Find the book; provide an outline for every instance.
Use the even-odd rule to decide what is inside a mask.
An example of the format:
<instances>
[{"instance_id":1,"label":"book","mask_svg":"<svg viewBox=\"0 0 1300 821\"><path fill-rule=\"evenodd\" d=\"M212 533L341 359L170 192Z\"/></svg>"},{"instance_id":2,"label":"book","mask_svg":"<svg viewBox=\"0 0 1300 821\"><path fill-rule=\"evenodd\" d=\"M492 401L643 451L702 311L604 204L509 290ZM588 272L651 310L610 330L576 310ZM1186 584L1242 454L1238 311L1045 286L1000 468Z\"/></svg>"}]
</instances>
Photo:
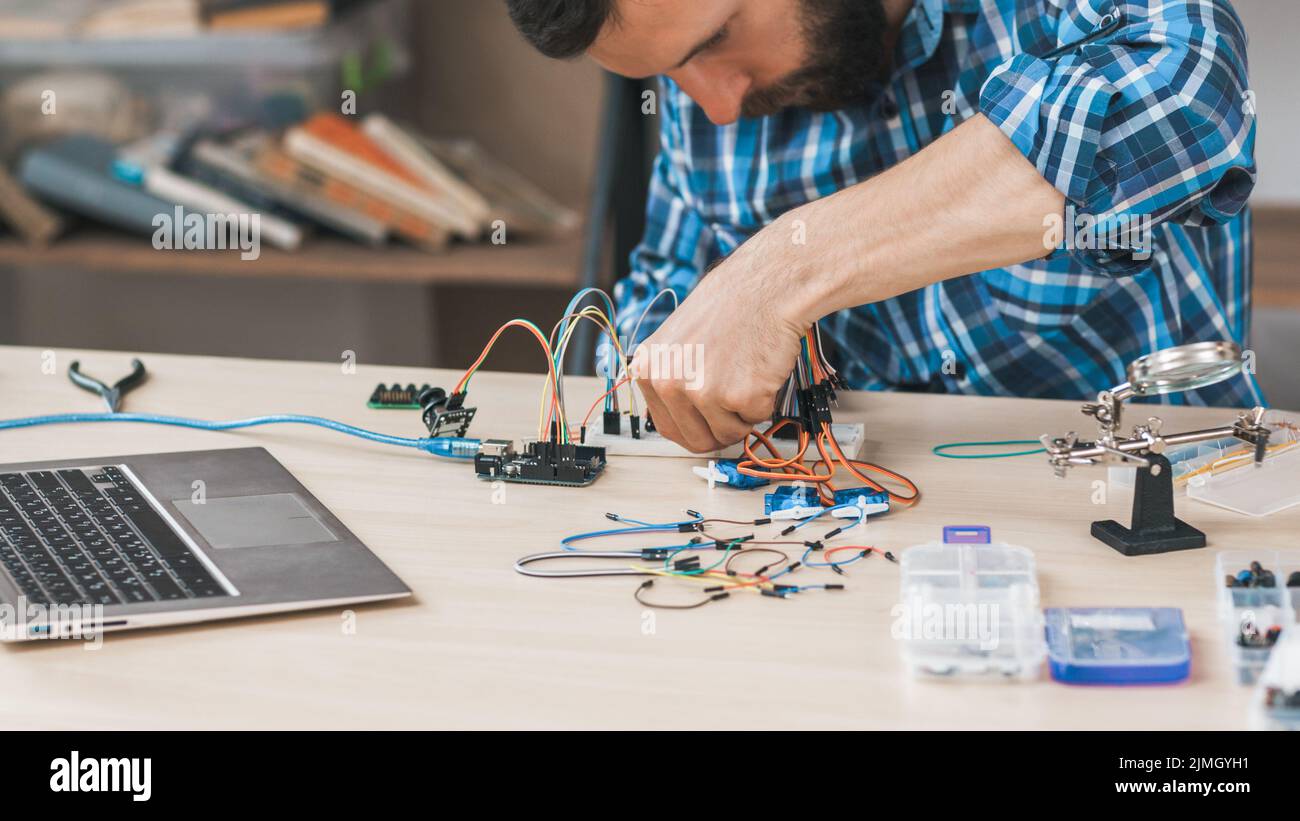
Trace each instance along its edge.
<instances>
[{"instance_id":1,"label":"book","mask_svg":"<svg viewBox=\"0 0 1300 821\"><path fill-rule=\"evenodd\" d=\"M382 245L387 239L389 229L380 221L322 198L313 189L271 178L257 168L257 154L270 143L269 135L255 132L222 143L209 139L200 140L190 149L181 166L187 174L235 197L286 217L301 216L337 233L372 246Z\"/></svg>"},{"instance_id":2,"label":"book","mask_svg":"<svg viewBox=\"0 0 1300 821\"><path fill-rule=\"evenodd\" d=\"M166 201L200 213L234 215L258 213L261 237L273 246L285 250L296 250L302 245L303 233L299 227L273 214L264 213L244 202L240 201L197 181L185 177L165 167L156 165L144 168L142 182L145 190Z\"/></svg>"},{"instance_id":3,"label":"book","mask_svg":"<svg viewBox=\"0 0 1300 821\"><path fill-rule=\"evenodd\" d=\"M0 166L0 223L8 224L14 232L31 245L45 246L63 230L63 222L59 216L42 205L27 194L16 179L11 176L6 169Z\"/></svg>"},{"instance_id":4,"label":"book","mask_svg":"<svg viewBox=\"0 0 1300 821\"><path fill-rule=\"evenodd\" d=\"M64 39L72 35L76 26L92 5L93 0L10 0L0 4L0 31L7 40L49 40Z\"/></svg>"},{"instance_id":5,"label":"book","mask_svg":"<svg viewBox=\"0 0 1300 821\"><path fill-rule=\"evenodd\" d=\"M201 31L198 0L112 0L93 4L92 8L76 25L75 32L79 37L90 39L180 38L194 36Z\"/></svg>"},{"instance_id":6,"label":"book","mask_svg":"<svg viewBox=\"0 0 1300 821\"><path fill-rule=\"evenodd\" d=\"M113 177L111 168L117 154L111 143L86 135L70 135L28 150L21 157L16 175L25 188L44 201L72 212L133 233L151 235L155 232L154 220L158 214L173 214L174 205Z\"/></svg>"},{"instance_id":7,"label":"book","mask_svg":"<svg viewBox=\"0 0 1300 821\"><path fill-rule=\"evenodd\" d=\"M278 2L236 3L204 3L203 15L209 29L216 30L286 30L321 27L330 20L330 5L322 0L279 0Z\"/></svg>"},{"instance_id":8,"label":"book","mask_svg":"<svg viewBox=\"0 0 1300 821\"><path fill-rule=\"evenodd\" d=\"M420 140L430 153L488 200L491 219L503 221L511 231L521 234L547 237L562 236L572 232L581 224L581 216L575 211L561 204L523 176L491 156L472 140L460 139L438 139L425 137Z\"/></svg>"},{"instance_id":9,"label":"book","mask_svg":"<svg viewBox=\"0 0 1300 821\"><path fill-rule=\"evenodd\" d=\"M490 209L487 200L477 191L452 172L422 144L418 135L390 120L382 114L374 113L366 116L362 122L362 131L394 159L422 179L428 188L443 192L468 219L477 223L480 234L487 226Z\"/></svg>"},{"instance_id":10,"label":"book","mask_svg":"<svg viewBox=\"0 0 1300 821\"><path fill-rule=\"evenodd\" d=\"M269 145L257 154L256 167L269 178L293 186L336 205L352 209L384 224L392 233L425 250L440 251L445 249L450 239L450 233L443 227L348 182L332 176L296 159L286 152Z\"/></svg>"},{"instance_id":11,"label":"book","mask_svg":"<svg viewBox=\"0 0 1300 821\"><path fill-rule=\"evenodd\" d=\"M392 157L355 125L338 114L320 113L285 133L284 144L287 153L304 164L391 204L405 213L415 215L466 239L478 238L481 225L442 192L433 189L417 174Z\"/></svg>"}]
</instances>

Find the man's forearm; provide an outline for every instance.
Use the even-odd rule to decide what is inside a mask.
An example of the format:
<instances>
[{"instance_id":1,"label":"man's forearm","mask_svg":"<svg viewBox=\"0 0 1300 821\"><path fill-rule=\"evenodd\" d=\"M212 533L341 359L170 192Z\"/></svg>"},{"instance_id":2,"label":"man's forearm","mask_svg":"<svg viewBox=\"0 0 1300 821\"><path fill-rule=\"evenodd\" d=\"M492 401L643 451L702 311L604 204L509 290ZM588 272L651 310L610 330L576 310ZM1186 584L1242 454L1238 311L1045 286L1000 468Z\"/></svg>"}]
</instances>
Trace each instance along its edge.
<instances>
[{"instance_id":1,"label":"man's forearm","mask_svg":"<svg viewBox=\"0 0 1300 821\"><path fill-rule=\"evenodd\" d=\"M762 252L789 260L779 266L790 277L779 290L785 294L787 320L802 327L837 310L878 301L950 278L1040 258L1047 255L1045 218L1063 213L1064 199L993 124L979 114L906 161L872 179L787 213L763 233Z\"/></svg>"}]
</instances>

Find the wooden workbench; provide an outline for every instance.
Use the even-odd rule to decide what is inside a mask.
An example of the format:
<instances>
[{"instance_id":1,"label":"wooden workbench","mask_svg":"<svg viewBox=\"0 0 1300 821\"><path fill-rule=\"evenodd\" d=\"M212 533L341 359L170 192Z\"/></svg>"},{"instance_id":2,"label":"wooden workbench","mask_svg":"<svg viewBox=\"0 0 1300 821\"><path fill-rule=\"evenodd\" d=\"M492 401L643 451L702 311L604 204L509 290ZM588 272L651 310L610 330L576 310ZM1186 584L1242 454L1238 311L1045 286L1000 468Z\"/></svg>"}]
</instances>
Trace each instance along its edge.
<instances>
[{"instance_id":1,"label":"wooden workbench","mask_svg":"<svg viewBox=\"0 0 1300 821\"><path fill-rule=\"evenodd\" d=\"M223 434L125 424L46 428L0 433L0 463L264 445L416 591L408 602L358 608L353 632L342 613L329 611L106 636L99 650L61 642L0 647L0 729L29 728L1118 728L1241 728L1252 691L1236 684L1215 610L1215 549L1297 547L1300 507L1259 521L1180 499L1180 514L1209 533L1210 548L1147 558L1125 558L1087 535L1090 520L1128 517L1129 496L1116 491L1104 507L1091 501L1100 469L1080 469L1058 482L1041 456L991 462L942 460L929 453L938 442L1034 437L1088 427L1076 403L915 395L842 395L837 419L867 423L865 457L908 474L923 488L922 504L869 523L869 542L895 552L937 538L944 524L988 524L997 540L1029 547L1037 557L1044 606L1172 606L1183 608L1194 643L1192 680L1178 686L1119 689L1063 686L1046 679L1028 684L919 681L905 675L889 628L898 593L898 567L876 558L851 566L844 593L806 593L786 601L744 594L691 612L646 611L631 598L637 579L543 580L518 576L511 563L525 553L556 549L562 535L608 526L605 511L656 521L679 520L687 507L718 517L753 519L761 514L761 495L708 487L690 473L691 460L614 458L604 478L587 490L508 485L502 498L469 467L303 427ZM369 411L364 402L377 381L451 383L453 373L370 367L346 375L338 365L145 355L152 379L126 399L126 409L216 419L276 412L317 414L395 434L422 434L417 413ZM100 409L94 397L73 389L63 374L77 355L88 372L106 377L125 371L130 354L54 352L55 373L44 373L41 349L0 348L0 418ZM518 438L535 432L541 377L484 373L473 381L474 436ZM1232 416L1224 410L1168 409L1165 429L1211 425ZM571 405L586 407L597 383L571 380Z\"/></svg>"}]
</instances>

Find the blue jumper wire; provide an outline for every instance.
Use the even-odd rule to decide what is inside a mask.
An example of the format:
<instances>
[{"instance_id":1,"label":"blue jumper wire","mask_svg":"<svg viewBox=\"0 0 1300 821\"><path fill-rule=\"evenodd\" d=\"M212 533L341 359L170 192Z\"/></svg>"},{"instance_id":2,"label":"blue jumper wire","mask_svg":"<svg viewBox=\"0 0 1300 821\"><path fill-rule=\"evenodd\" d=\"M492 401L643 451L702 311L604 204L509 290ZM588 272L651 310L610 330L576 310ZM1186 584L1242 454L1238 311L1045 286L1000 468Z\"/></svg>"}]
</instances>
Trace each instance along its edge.
<instances>
[{"instance_id":1,"label":"blue jumper wire","mask_svg":"<svg viewBox=\"0 0 1300 821\"><path fill-rule=\"evenodd\" d=\"M219 432L276 424L299 424L316 426L377 443L417 449L436 456L455 459L472 459L478 452L480 440L448 437L442 438L407 438L378 433L336 421L312 416L285 414L218 422L152 414L128 413L73 413L32 417L0 421L0 431L28 428L46 425L96 423L128 423L157 424Z\"/></svg>"}]
</instances>

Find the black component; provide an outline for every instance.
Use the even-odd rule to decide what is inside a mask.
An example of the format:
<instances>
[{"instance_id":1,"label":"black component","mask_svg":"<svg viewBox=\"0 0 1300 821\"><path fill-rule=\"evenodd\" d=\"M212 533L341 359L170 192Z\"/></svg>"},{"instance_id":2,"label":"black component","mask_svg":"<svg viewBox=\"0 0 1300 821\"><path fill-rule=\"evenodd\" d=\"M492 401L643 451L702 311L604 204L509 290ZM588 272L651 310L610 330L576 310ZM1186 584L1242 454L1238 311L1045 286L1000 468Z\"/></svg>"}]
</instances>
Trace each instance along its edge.
<instances>
[{"instance_id":1,"label":"black component","mask_svg":"<svg viewBox=\"0 0 1300 821\"><path fill-rule=\"evenodd\" d=\"M788 572L792 572L799 568L803 563L796 561L787 568Z\"/></svg>"},{"instance_id":2,"label":"black component","mask_svg":"<svg viewBox=\"0 0 1300 821\"><path fill-rule=\"evenodd\" d=\"M1243 624L1238 631L1237 644L1242 647L1249 648L1269 648L1275 645L1281 633L1281 626L1272 626L1263 631L1253 625Z\"/></svg>"},{"instance_id":3,"label":"black component","mask_svg":"<svg viewBox=\"0 0 1300 821\"><path fill-rule=\"evenodd\" d=\"M435 390L441 392L441 388L435 389L426 384L418 388L413 384L406 385L394 384L388 387L381 382L373 391L367 403L370 408L382 410L419 410L422 406L420 399L426 392Z\"/></svg>"},{"instance_id":4,"label":"black component","mask_svg":"<svg viewBox=\"0 0 1300 821\"><path fill-rule=\"evenodd\" d=\"M774 590L764 589L760 591L762 596L773 597L783 599L785 598L785 593L780 591Z\"/></svg>"},{"instance_id":5,"label":"black component","mask_svg":"<svg viewBox=\"0 0 1300 821\"><path fill-rule=\"evenodd\" d=\"M1288 577L1286 585L1289 588L1293 588L1300 587L1300 571L1296 571L1291 573Z\"/></svg>"},{"instance_id":6,"label":"black component","mask_svg":"<svg viewBox=\"0 0 1300 821\"><path fill-rule=\"evenodd\" d=\"M1264 568L1257 560L1250 564L1251 582L1251 587L1270 588L1276 588L1276 578L1273 572Z\"/></svg>"},{"instance_id":7,"label":"black component","mask_svg":"<svg viewBox=\"0 0 1300 821\"><path fill-rule=\"evenodd\" d=\"M621 424L620 413L617 411L605 411L603 414L603 433L607 435L619 435L621 432Z\"/></svg>"},{"instance_id":8,"label":"black component","mask_svg":"<svg viewBox=\"0 0 1300 821\"><path fill-rule=\"evenodd\" d=\"M815 551L821 551L825 545L820 541L804 541L805 546Z\"/></svg>"},{"instance_id":9,"label":"black component","mask_svg":"<svg viewBox=\"0 0 1300 821\"><path fill-rule=\"evenodd\" d=\"M755 519L753 524L757 526L760 525L765 525L771 523L772 519L768 518Z\"/></svg>"},{"instance_id":10,"label":"black component","mask_svg":"<svg viewBox=\"0 0 1300 821\"><path fill-rule=\"evenodd\" d=\"M797 440L803 429L801 419L797 417L774 416L772 422L772 427L769 429L771 438L779 440ZM790 424L779 425L783 421L788 421Z\"/></svg>"},{"instance_id":11,"label":"black component","mask_svg":"<svg viewBox=\"0 0 1300 821\"><path fill-rule=\"evenodd\" d=\"M797 527L797 525L790 525L781 531L781 536L786 536L793 532Z\"/></svg>"},{"instance_id":12,"label":"black component","mask_svg":"<svg viewBox=\"0 0 1300 821\"><path fill-rule=\"evenodd\" d=\"M640 417L634 414L630 416L630 426L631 434L633 439L641 439L641 434Z\"/></svg>"},{"instance_id":13,"label":"black component","mask_svg":"<svg viewBox=\"0 0 1300 821\"><path fill-rule=\"evenodd\" d=\"M677 532L681 533L698 532L702 530L702 524L695 522L681 523L677 527Z\"/></svg>"},{"instance_id":14,"label":"black component","mask_svg":"<svg viewBox=\"0 0 1300 821\"><path fill-rule=\"evenodd\" d=\"M649 411L647 410L645 417L645 431L648 433L656 431L656 427Z\"/></svg>"},{"instance_id":15,"label":"black component","mask_svg":"<svg viewBox=\"0 0 1300 821\"><path fill-rule=\"evenodd\" d=\"M845 571L837 565L830 565L830 569L839 575L846 575Z\"/></svg>"},{"instance_id":16,"label":"black component","mask_svg":"<svg viewBox=\"0 0 1300 821\"><path fill-rule=\"evenodd\" d=\"M840 584L824 584L824 589L829 591L832 590L844 590L846 585Z\"/></svg>"},{"instance_id":17,"label":"black component","mask_svg":"<svg viewBox=\"0 0 1300 821\"><path fill-rule=\"evenodd\" d=\"M1206 543L1206 534L1174 516L1173 473L1168 459L1161 454L1144 454L1151 463L1151 468L1138 468L1135 486L1131 528L1112 520L1092 522L1091 535L1127 556L1148 555L1204 547Z\"/></svg>"},{"instance_id":18,"label":"black component","mask_svg":"<svg viewBox=\"0 0 1300 821\"><path fill-rule=\"evenodd\" d=\"M668 552L665 548L652 548L650 549L643 549L641 553L641 559L648 561L661 561L667 558Z\"/></svg>"},{"instance_id":19,"label":"black component","mask_svg":"<svg viewBox=\"0 0 1300 821\"><path fill-rule=\"evenodd\" d=\"M463 407L465 393L456 393L448 396L442 388L431 388L420 392L417 398L423 412L423 421L429 431L431 437L447 436L464 437L468 430L476 412L476 408Z\"/></svg>"},{"instance_id":20,"label":"black component","mask_svg":"<svg viewBox=\"0 0 1300 821\"><path fill-rule=\"evenodd\" d=\"M499 440L485 441L475 459L475 471L480 478L513 482L580 487L589 485L597 479L606 467L606 448L551 442L528 442L521 454L515 451L512 443Z\"/></svg>"},{"instance_id":21,"label":"black component","mask_svg":"<svg viewBox=\"0 0 1300 821\"><path fill-rule=\"evenodd\" d=\"M835 528L825 534L823 538L828 540L838 535L842 532L842 528Z\"/></svg>"},{"instance_id":22,"label":"black component","mask_svg":"<svg viewBox=\"0 0 1300 821\"><path fill-rule=\"evenodd\" d=\"M894 555L890 552L886 551L884 554L884 558L891 562L895 562L897 561Z\"/></svg>"}]
</instances>

